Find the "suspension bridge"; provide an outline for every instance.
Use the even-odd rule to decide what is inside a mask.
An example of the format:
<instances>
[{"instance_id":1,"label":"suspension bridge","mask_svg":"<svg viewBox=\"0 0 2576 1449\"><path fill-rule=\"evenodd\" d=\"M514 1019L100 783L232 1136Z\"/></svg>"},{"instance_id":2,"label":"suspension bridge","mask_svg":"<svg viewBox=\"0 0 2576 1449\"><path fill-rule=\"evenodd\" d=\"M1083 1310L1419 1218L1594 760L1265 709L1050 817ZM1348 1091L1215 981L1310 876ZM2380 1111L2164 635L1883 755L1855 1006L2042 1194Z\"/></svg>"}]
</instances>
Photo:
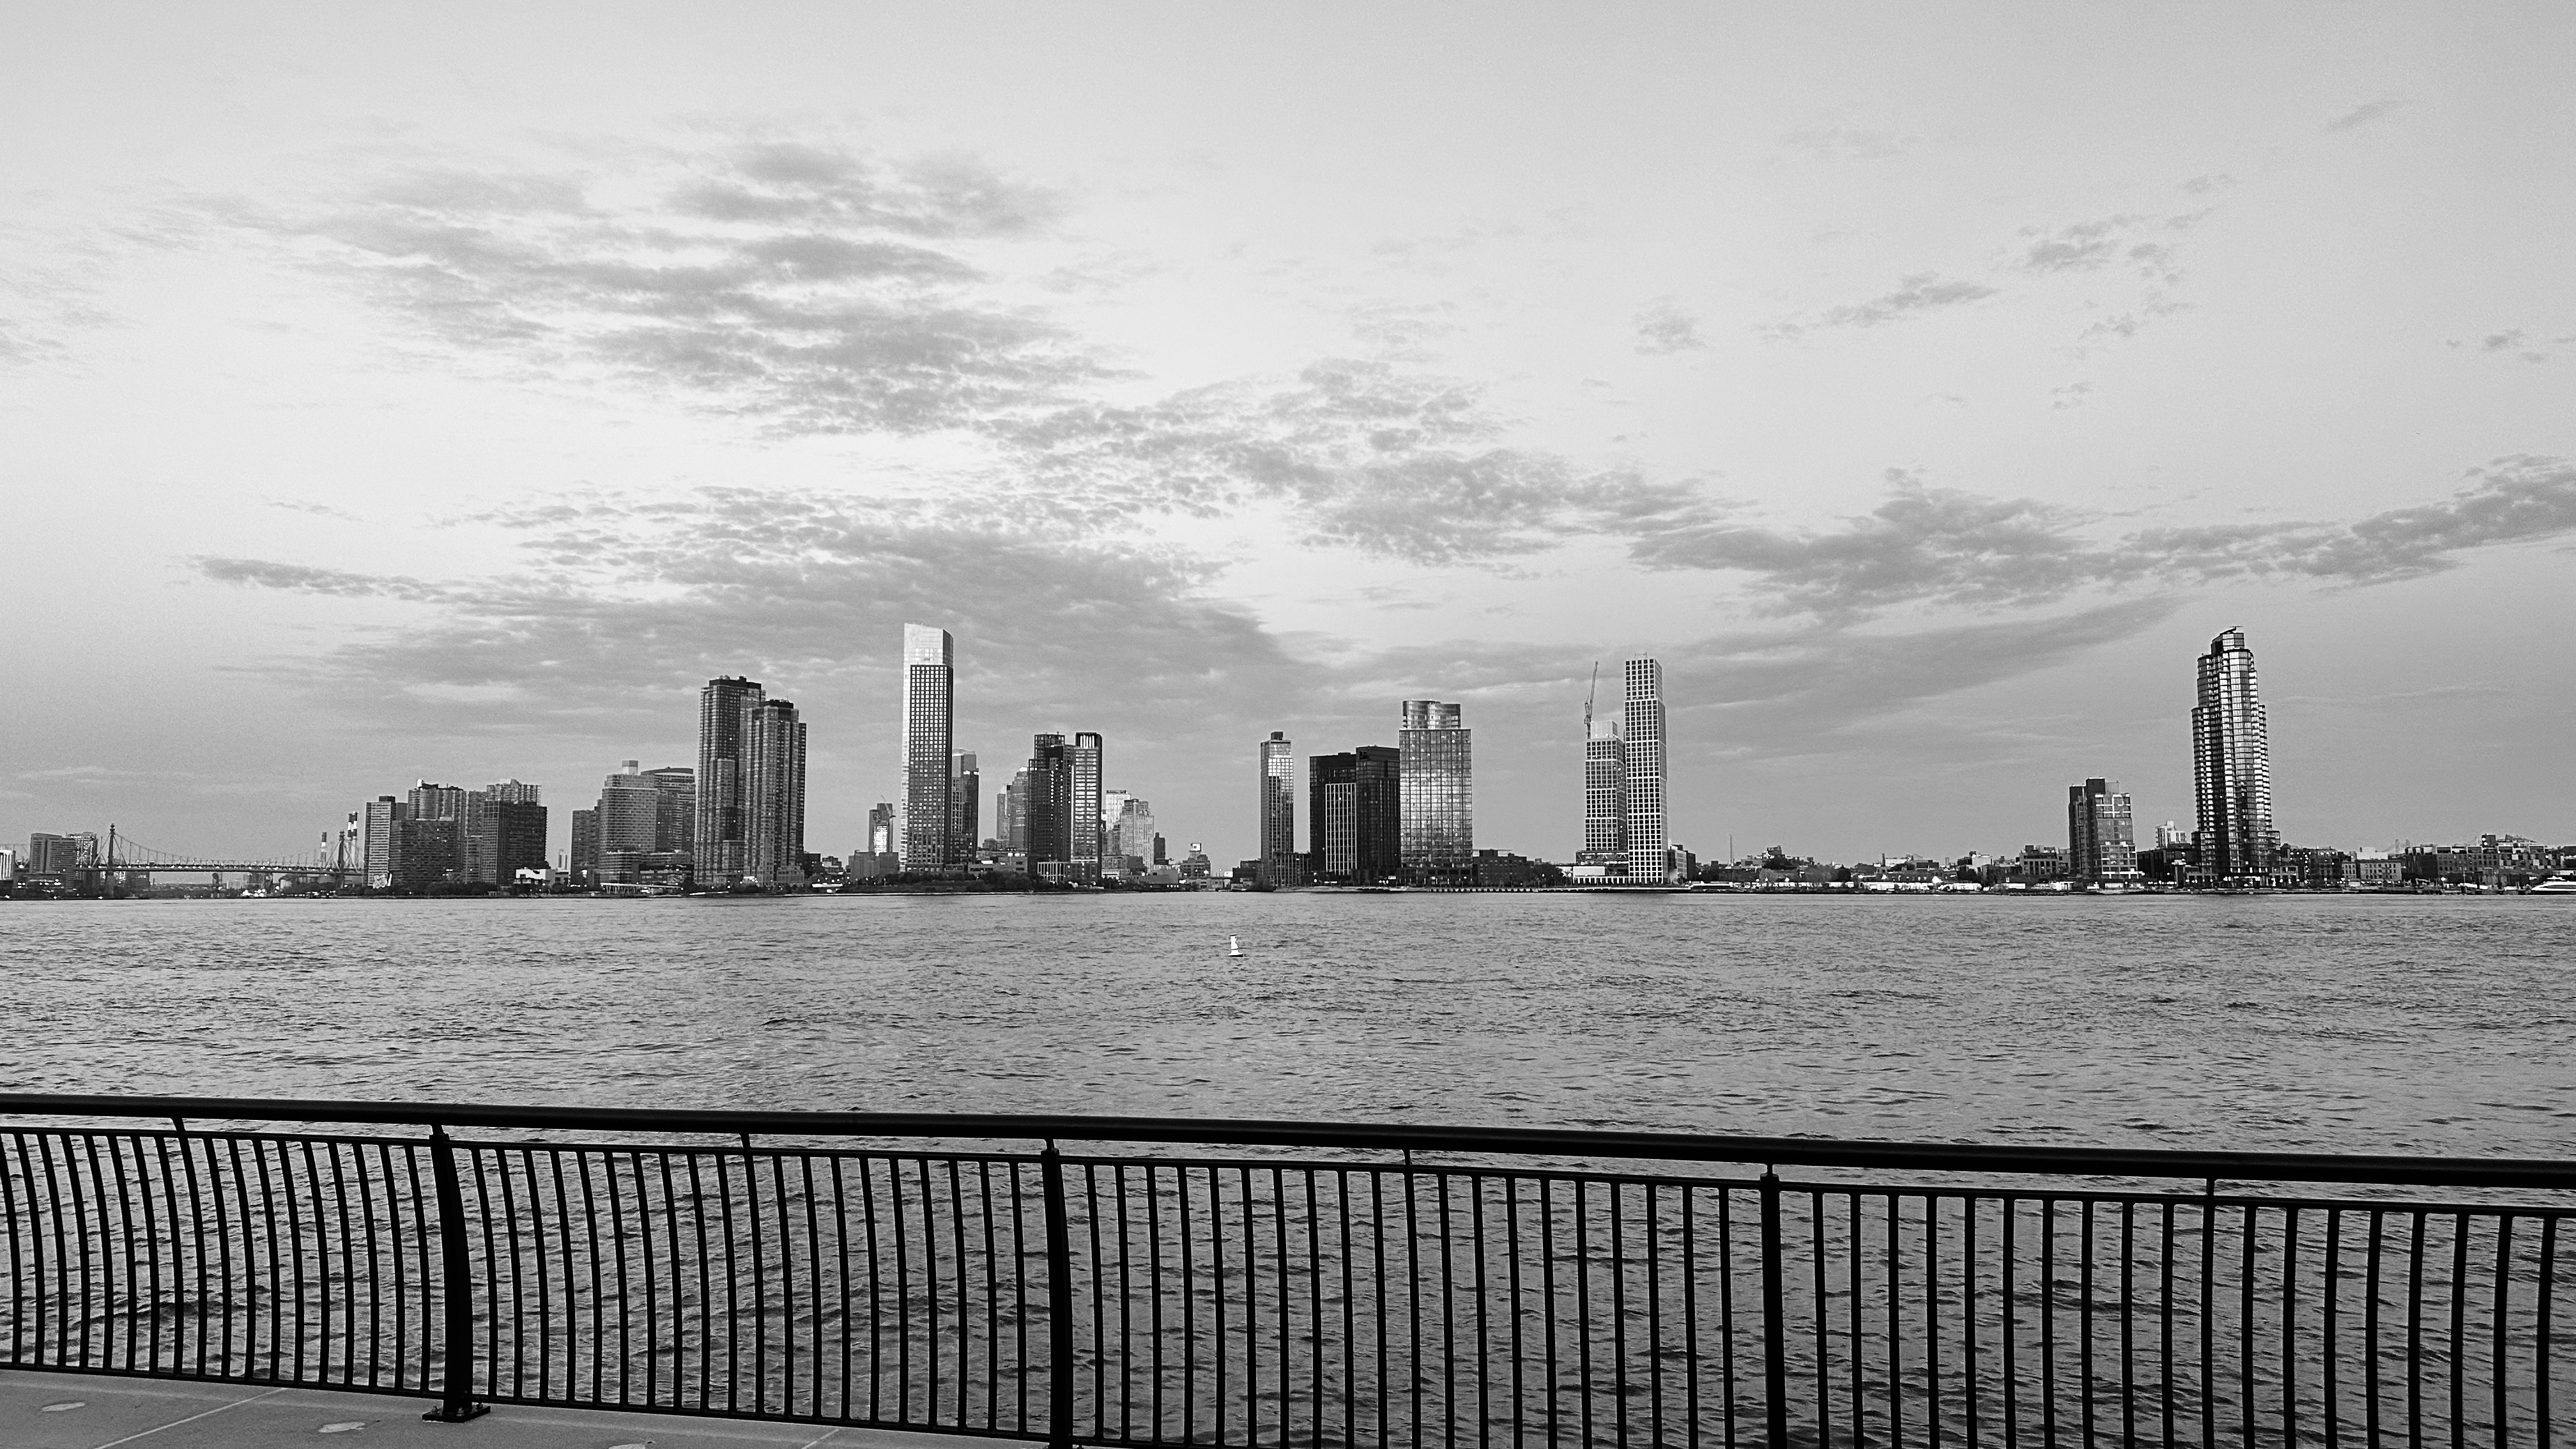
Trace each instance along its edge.
<instances>
[{"instance_id":1,"label":"suspension bridge","mask_svg":"<svg viewBox=\"0 0 2576 1449\"><path fill-rule=\"evenodd\" d=\"M122 835L114 824L109 827L105 850L97 862L89 867L108 877L177 874L259 874L273 876L328 877L338 884L363 875L363 863L334 857L276 858L211 857L155 848Z\"/></svg>"}]
</instances>

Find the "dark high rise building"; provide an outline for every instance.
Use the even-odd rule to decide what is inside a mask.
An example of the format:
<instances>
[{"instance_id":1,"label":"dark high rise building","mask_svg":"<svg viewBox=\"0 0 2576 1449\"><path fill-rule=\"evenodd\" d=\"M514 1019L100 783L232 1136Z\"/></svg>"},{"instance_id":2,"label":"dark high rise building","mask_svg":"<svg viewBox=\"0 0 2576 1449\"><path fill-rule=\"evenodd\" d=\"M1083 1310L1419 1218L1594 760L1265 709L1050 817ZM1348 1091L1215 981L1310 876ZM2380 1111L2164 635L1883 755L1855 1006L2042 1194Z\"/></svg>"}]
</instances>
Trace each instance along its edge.
<instances>
[{"instance_id":1,"label":"dark high rise building","mask_svg":"<svg viewBox=\"0 0 2576 1449\"><path fill-rule=\"evenodd\" d=\"M505 885L512 883L520 869L542 870L547 866L548 810L543 804L528 798L494 800L486 809L486 826L491 838L496 882Z\"/></svg>"},{"instance_id":2,"label":"dark high rise building","mask_svg":"<svg viewBox=\"0 0 2576 1449\"><path fill-rule=\"evenodd\" d=\"M1068 877L1089 884L1097 884L1102 877L1105 828L1102 797L1103 737L1099 732L1076 732L1066 754L1069 766Z\"/></svg>"},{"instance_id":3,"label":"dark high rise building","mask_svg":"<svg viewBox=\"0 0 2576 1449\"><path fill-rule=\"evenodd\" d=\"M1255 858L1255 883L1272 889L1298 884L1293 787L1293 744L1283 732L1274 731L1260 744L1257 772L1259 852Z\"/></svg>"},{"instance_id":4,"label":"dark high rise building","mask_svg":"<svg viewBox=\"0 0 2576 1449\"><path fill-rule=\"evenodd\" d=\"M1400 851L1403 871L1412 883L1430 885L1471 885L1474 879L1472 756L1471 731L1462 725L1460 705L1427 700L1404 700L1401 719Z\"/></svg>"},{"instance_id":5,"label":"dark high rise building","mask_svg":"<svg viewBox=\"0 0 2576 1449\"><path fill-rule=\"evenodd\" d=\"M2142 878L2137 867L2130 796L2117 790L2116 782L2094 777L2069 788L2069 874L2076 882L2095 884L2130 882Z\"/></svg>"},{"instance_id":6,"label":"dark high rise building","mask_svg":"<svg viewBox=\"0 0 2576 1449\"><path fill-rule=\"evenodd\" d=\"M1073 824L1073 778L1069 750L1061 733L1035 734L1032 755L1023 774L1023 803L1028 871L1032 875L1062 880L1070 867Z\"/></svg>"},{"instance_id":7,"label":"dark high rise building","mask_svg":"<svg viewBox=\"0 0 2576 1449\"><path fill-rule=\"evenodd\" d=\"M2278 841L2274 823L2267 720L2259 696L2254 660L2240 629L2231 629L2217 636L2197 664L2197 703L2192 713L2199 834L2199 869L2208 876L2221 881L2268 878Z\"/></svg>"},{"instance_id":8,"label":"dark high rise building","mask_svg":"<svg viewBox=\"0 0 2576 1449\"><path fill-rule=\"evenodd\" d=\"M804 885L804 849L806 730L791 702L767 698L755 709L745 742L746 784L744 805L747 854L744 876L767 890L790 890Z\"/></svg>"},{"instance_id":9,"label":"dark high rise building","mask_svg":"<svg viewBox=\"0 0 2576 1449\"><path fill-rule=\"evenodd\" d=\"M1344 753L1309 758L1309 837L1312 880L1339 884L1377 884L1399 874L1401 867L1400 807L1401 751L1396 747L1366 746Z\"/></svg>"},{"instance_id":10,"label":"dark high rise building","mask_svg":"<svg viewBox=\"0 0 2576 1449\"><path fill-rule=\"evenodd\" d=\"M1632 883L1668 883L1676 877L1668 846L1665 810L1666 756L1666 710L1660 696L1661 670L1657 660L1629 660L1624 664L1623 743L1625 767L1623 787L1624 807L1623 844L1627 855L1627 879Z\"/></svg>"},{"instance_id":11,"label":"dark high rise building","mask_svg":"<svg viewBox=\"0 0 2576 1449\"><path fill-rule=\"evenodd\" d=\"M953 642L947 631L924 625L906 624L903 639L902 754L904 785L902 858L906 871L934 871L955 863L952 781L954 691Z\"/></svg>"},{"instance_id":12,"label":"dark high rise building","mask_svg":"<svg viewBox=\"0 0 2576 1449\"><path fill-rule=\"evenodd\" d=\"M572 811L570 822L570 842L567 869L574 882L585 885L596 884L600 875L598 812L593 809Z\"/></svg>"},{"instance_id":13,"label":"dark high rise building","mask_svg":"<svg viewBox=\"0 0 2576 1449\"><path fill-rule=\"evenodd\" d=\"M742 881L749 863L749 824L746 812L748 779L747 758L752 717L765 698L762 685L742 677L718 677L702 689L698 761L694 778L695 789L693 862L698 883L725 890Z\"/></svg>"},{"instance_id":14,"label":"dark high rise building","mask_svg":"<svg viewBox=\"0 0 2576 1449\"><path fill-rule=\"evenodd\" d=\"M996 833L1001 849L1006 856L1017 855L1024 866L1029 846L1027 805L1028 773L1023 769L1015 772L1003 791L997 797Z\"/></svg>"},{"instance_id":15,"label":"dark high rise building","mask_svg":"<svg viewBox=\"0 0 2576 1449\"><path fill-rule=\"evenodd\" d=\"M977 843L980 839L980 809L981 777L976 753L964 752L956 755L951 773L950 797L952 813L950 832L951 864L971 864L975 860Z\"/></svg>"},{"instance_id":16,"label":"dark high rise building","mask_svg":"<svg viewBox=\"0 0 2576 1449\"><path fill-rule=\"evenodd\" d=\"M395 825L409 814L407 803L387 794L363 806L364 856L364 881L367 888L381 890L393 886L396 844Z\"/></svg>"}]
</instances>

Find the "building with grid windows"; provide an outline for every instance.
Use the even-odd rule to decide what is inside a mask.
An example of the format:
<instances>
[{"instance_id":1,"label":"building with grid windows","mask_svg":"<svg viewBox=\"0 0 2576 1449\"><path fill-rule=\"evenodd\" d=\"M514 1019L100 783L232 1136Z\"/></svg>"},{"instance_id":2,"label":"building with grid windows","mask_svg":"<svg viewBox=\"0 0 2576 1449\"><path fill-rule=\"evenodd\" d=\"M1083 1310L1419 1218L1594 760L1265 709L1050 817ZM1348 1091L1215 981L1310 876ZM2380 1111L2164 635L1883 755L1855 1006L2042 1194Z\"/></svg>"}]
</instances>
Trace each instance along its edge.
<instances>
[{"instance_id":1,"label":"building with grid windows","mask_svg":"<svg viewBox=\"0 0 2576 1449\"><path fill-rule=\"evenodd\" d=\"M1255 884L1275 889L1299 884L1295 831L1293 744L1283 732L1274 731L1258 746L1258 804L1259 854L1254 858Z\"/></svg>"},{"instance_id":2,"label":"building with grid windows","mask_svg":"<svg viewBox=\"0 0 2576 1449\"><path fill-rule=\"evenodd\" d=\"M957 862L953 794L954 647L949 632L926 625L906 624L903 637L902 758L904 783L902 863L906 871L934 871Z\"/></svg>"},{"instance_id":3,"label":"building with grid windows","mask_svg":"<svg viewBox=\"0 0 2576 1449\"><path fill-rule=\"evenodd\" d=\"M1046 879L1063 879L1069 867L1072 829L1072 775L1069 748L1062 733L1035 734L1031 757L1020 778L1027 873Z\"/></svg>"},{"instance_id":4,"label":"building with grid windows","mask_svg":"<svg viewBox=\"0 0 2576 1449\"><path fill-rule=\"evenodd\" d=\"M2241 630L2232 628L2213 639L2209 652L2197 660L2197 703L2192 712L2200 874L2218 882L2268 879L2278 841L2274 820L2266 716L2260 700L2254 660Z\"/></svg>"},{"instance_id":5,"label":"building with grid windows","mask_svg":"<svg viewBox=\"0 0 2576 1449\"><path fill-rule=\"evenodd\" d=\"M1103 817L1103 738L1098 732L1076 732L1066 752L1069 774L1069 793L1067 833L1067 879L1094 885L1101 880L1105 831Z\"/></svg>"},{"instance_id":6,"label":"building with grid windows","mask_svg":"<svg viewBox=\"0 0 2576 1449\"><path fill-rule=\"evenodd\" d=\"M1578 877L1616 879L1626 876L1626 753L1622 719L1615 717L1607 721L1596 720L1592 697L1588 692L1584 710L1584 839L1575 861Z\"/></svg>"},{"instance_id":7,"label":"building with grid windows","mask_svg":"<svg viewBox=\"0 0 2576 1449\"><path fill-rule=\"evenodd\" d=\"M1394 746L1365 746L1349 752L1310 757L1308 773L1309 817L1309 880L1318 883L1375 885L1401 873L1400 811L1401 751Z\"/></svg>"},{"instance_id":8,"label":"building with grid windows","mask_svg":"<svg viewBox=\"0 0 2576 1449\"><path fill-rule=\"evenodd\" d=\"M747 750L752 717L765 698L763 686L742 676L712 678L702 690L699 753L693 782L695 794L692 855L696 881L702 886L728 890L743 880L749 864L747 807Z\"/></svg>"},{"instance_id":9,"label":"building with grid windows","mask_svg":"<svg viewBox=\"0 0 2576 1449\"><path fill-rule=\"evenodd\" d=\"M1430 700L1405 700L1400 708L1399 851L1402 872L1411 884L1468 886L1474 883L1472 732L1462 724L1461 705Z\"/></svg>"},{"instance_id":10,"label":"building with grid windows","mask_svg":"<svg viewBox=\"0 0 2576 1449\"><path fill-rule=\"evenodd\" d=\"M2097 885L2135 882L2144 879L2137 866L2130 795L2119 791L2116 782L2094 777L2069 788L2069 876L2078 883Z\"/></svg>"},{"instance_id":11,"label":"building with grid windows","mask_svg":"<svg viewBox=\"0 0 2576 1449\"><path fill-rule=\"evenodd\" d=\"M1666 778L1666 711L1661 696L1662 675L1659 662L1651 659L1626 660L1623 671L1624 697L1621 727L1623 737L1622 832L1629 881L1636 884L1669 883L1680 875L1676 860L1668 850L1665 804Z\"/></svg>"},{"instance_id":12,"label":"building with grid windows","mask_svg":"<svg viewBox=\"0 0 2576 1449\"><path fill-rule=\"evenodd\" d=\"M804 885L804 837L807 730L792 702L766 698L753 713L746 739L746 859L744 878L769 891L794 890Z\"/></svg>"}]
</instances>

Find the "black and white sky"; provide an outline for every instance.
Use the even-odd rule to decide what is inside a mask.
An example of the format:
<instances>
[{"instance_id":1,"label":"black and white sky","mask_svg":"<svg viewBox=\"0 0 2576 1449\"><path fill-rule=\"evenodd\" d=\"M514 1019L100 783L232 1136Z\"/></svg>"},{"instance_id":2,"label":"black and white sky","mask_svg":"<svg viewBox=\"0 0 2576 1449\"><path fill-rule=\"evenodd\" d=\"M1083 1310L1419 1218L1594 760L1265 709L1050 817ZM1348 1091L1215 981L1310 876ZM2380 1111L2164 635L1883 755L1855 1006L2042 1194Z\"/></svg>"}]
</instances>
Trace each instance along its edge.
<instances>
[{"instance_id":1,"label":"black and white sky","mask_svg":"<svg viewBox=\"0 0 2576 1449\"><path fill-rule=\"evenodd\" d=\"M996 787L1039 729L1104 731L1112 784L1152 800L1174 849L1250 850L1255 740L1283 728L1305 754L1391 741L1401 698L1459 699L1476 734L1478 843L1563 859L1579 840L1580 713L1592 664L1661 657L1672 705L1672 832L1706 855L1776 843L1829 856L2003 848L2062 835L2064 786L2092 774L2124 781L2142 822L2188 818L2191 659L2220 628L2248 630L2273 715L2279 818L2293 841L2357 845L2499 831L2576 837L2567 579L2576 531L2575 11L2563 5L940 5L22 6L0 30L0 836L107 826L176 850L295 852L362 798L428 779L542 781L560 817L622 758L688 763L698 682L745 672L802 706L811 727L809 844L838 854L895 788L896 645L908 620L956 633L961 733Z\"/></svg>"}]
</instances>

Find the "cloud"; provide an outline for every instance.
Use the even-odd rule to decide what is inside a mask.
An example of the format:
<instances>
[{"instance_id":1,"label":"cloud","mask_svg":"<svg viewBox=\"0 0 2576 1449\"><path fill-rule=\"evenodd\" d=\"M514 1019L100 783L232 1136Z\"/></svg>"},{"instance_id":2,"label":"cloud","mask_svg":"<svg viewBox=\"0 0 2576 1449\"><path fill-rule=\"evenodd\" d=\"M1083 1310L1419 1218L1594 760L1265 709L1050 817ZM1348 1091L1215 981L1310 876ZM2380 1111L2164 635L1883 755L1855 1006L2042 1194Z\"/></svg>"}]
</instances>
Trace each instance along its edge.
<instances>
[{"instance_id":1,"label":"cloud","mask_svg":"<svg viewBox=\"0 0 2576 1449\"><path fill-rule=\"evenodd\" d=\"M2062 410L2080 407L2086 403L2094 389L2091 383L2078 382L2051 389L2051 406L2053 410Z\"/></svg>"},{"instance_id":2,"label":"cloud","mask_svg":"<svg viewBox=\"0 0 2576 1449\"><path fill-rule=\"evenodd\" d=\"M231 557L199 556L188 560L203 576L216 581L301 593L341 597L386 597L420 601L441 601L450 595L445 587L402 576L374 576L318 567Z\"/></svg>"},{"instance_id":3,"label":"cloud","mask_svg":"<svg viewBox=\"0 0 2576 1449\"><path fill-rule=\"evenodd\" d=\"M2195 195L2203 195L2230 188L2237 184L2234 176L2224 173L2211 173L2193 177L2181 183L2179 189Z\"/></svg>"},{"instance_id":4,"label":"cloud","mask_svg":"<svg viewBox=\"0 0 2576 1449\"><path fill-rule=\"evenodd\" d=\"M1889 131L1835 127L1804 130L1783 136L1780 143L1826 160L1869 160L1890 158L1905 153L1911 142Z\"/></svg>"},{"instance_id":5,"label":"cloud","mask_svg":"<svg viewBox=\"0 0 2576 1449\"><path fill-rule=\"evenodd\" d=\"M2029 607L2055 604L2088 591L2147 587L2158 591L2235 579L2303 579L2348 586L2386 583L2454 568L2472 550L2576 535L2576 462L2557 457L2515 456L2469 471L2470 484L2438 502L2393 509L2345 523L2241 523L2148 529L2103 539L2098 516L2026 499L1995 499L1956 490L1932 489L1906 474L1891 473L1891 495L1871 513L1822 532L1771 528L1703 514L1670 519L1632 544L1632 557L1647 568L1726 570L1747 575L1745 590L1759 612L1854 624L1906 606Z\"/></svg>"},{"instance_id":6,"label":"cloud","mask_svg":"<svg viewBox=\"0 0 2576 1449\"><path fill-rule=\"evenodd\" d=\"M1944 278L1933 272L1903 276L1895 290L1867 301L1832 308L1813 321L1791 319L1776 323L1765 331L1776 337L1793 337L1818 328L1847 327L1870 327L1906 320L1938 310L1974 302L1996 294L1996 289L1978 282Z\"/></svg>"},{"instance_id":7,"label":"cloud","mask_svg":"<svg viewBox=\"0 0 2576 1449\"><path fill-rule=\"evenodd\" d=\"M2330 133L2355 129L2380 119L2404 107L2409 101L2398 97L2385 97L2362 104L2349 112L2325 122L2322 129Z\"/></svg>"},{"instance_id":8,"label":"cloud","mask_svg":"<svg viewBox=\"0 0 2576 1449\"><path fill-rule=\"evenodd\" d=\"M1696 318L1665 298L1639 312L1633 319L1637 336L1635 350L1642 354L1665 354L1702 348L1706 345L1698 334Z\"/></svg>"},{"instance_id":9,"label":"cloud","mask_svg":"<svg viewBox=\"0 0 2576 1449\"><path fill-rule=\"evenodd\" d=\"M332 506L308 500L268 499L266 505L278 509L353 522L362 521L355 515Z\"/></svg>"}]
</instances>

